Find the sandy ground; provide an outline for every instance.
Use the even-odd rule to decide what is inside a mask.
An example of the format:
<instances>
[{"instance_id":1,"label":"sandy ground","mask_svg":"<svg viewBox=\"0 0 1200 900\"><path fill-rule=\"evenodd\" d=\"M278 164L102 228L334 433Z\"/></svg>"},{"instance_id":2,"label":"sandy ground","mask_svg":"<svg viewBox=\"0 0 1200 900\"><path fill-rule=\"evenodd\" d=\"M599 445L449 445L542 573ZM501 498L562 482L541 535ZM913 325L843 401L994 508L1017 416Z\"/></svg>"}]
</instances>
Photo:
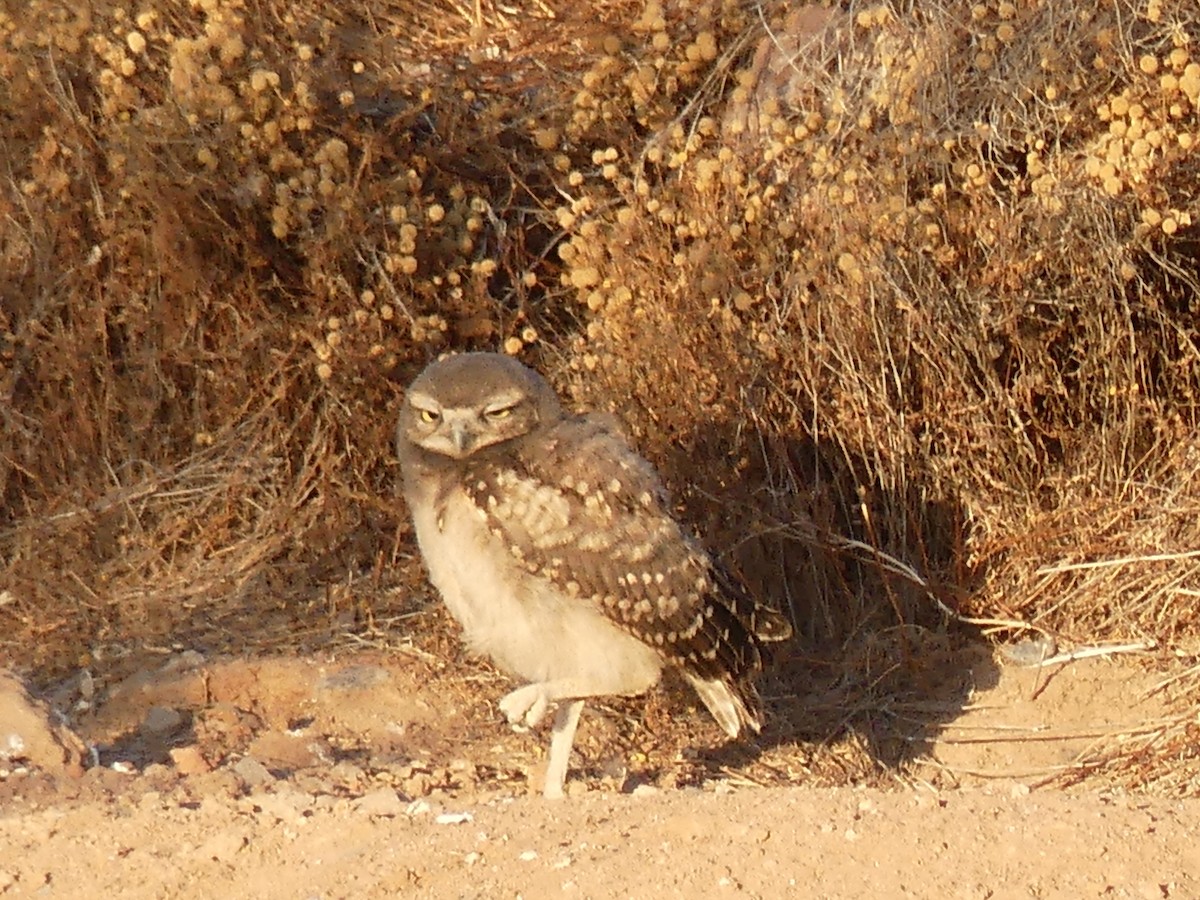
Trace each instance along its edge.
<instances>
[{"instance_id":1,"label":"sandy ground","mask_svg":"<svg viewBox=\"0 0 1200 900\"><path fill-rule=\"evenodd\" d=\"M495 675L453 676L419 658L365 653L302 659L207 660L197 653L177 653L102 690L81 674L50 698L82 738L56 726L48 705L25 695L15 680L0 681L0 891L4 897L384 897L406 892L439 897L908 897L967 898L1200 897L1200 800L1036 786L1095 740L1154 716L1153 699L1133 703L1157 677L1145 669L1111 660L1080 661L1057 673L1003 666L991 687L974 693L924 757L888 787L818 787L799 773L796 746L765 747L752 763L703 767L686 746L666 760L639 752L620 708L599 708L585 717L568 799L551 803L533 793L545 735L515 734L500 724L493 704L506 685ZM720 744L715 731L692 709L676 715L686 742Z\"/></svg>"}]
</instances>

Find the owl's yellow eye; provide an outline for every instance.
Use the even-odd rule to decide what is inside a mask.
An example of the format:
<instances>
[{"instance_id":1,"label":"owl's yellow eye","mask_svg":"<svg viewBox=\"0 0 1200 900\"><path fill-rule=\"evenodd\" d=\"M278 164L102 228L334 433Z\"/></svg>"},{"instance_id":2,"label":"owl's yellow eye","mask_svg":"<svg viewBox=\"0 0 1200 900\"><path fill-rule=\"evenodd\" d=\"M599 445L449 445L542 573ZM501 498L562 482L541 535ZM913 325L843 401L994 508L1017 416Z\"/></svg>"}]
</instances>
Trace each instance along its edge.
<instances>
[{"instance_id":1,"label":"owl's yellow eye","mask_svg":"<svg viewBox=\"0 0 1200 900\"><path fill-rule=\"evenodd\" d=\"M494 421L498 420L502 420L508 417L512 414L512 407L501 407L503 408L489 409L484 411L487 418Z\"/></svg>"},{"instance_id":2,"label":"owl's yellow eye","mask_svg":"<svg viewBox=\"0 0 1200 900\"><path fill-rule=\"evenodd\" d=\"M436 422L440 419L438 413L427 409L419 410L420 417L423 422L431 424Z\"/></svg>"}]
</instances>

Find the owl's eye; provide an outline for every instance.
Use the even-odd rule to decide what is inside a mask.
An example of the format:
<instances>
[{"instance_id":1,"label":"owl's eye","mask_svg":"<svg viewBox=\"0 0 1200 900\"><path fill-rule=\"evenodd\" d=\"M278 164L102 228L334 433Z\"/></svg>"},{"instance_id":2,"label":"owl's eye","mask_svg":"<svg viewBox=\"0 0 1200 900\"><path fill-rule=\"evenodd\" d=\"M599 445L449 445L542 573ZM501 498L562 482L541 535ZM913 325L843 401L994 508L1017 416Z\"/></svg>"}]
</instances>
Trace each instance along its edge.
<instances>
[{"instance_id":1,"label":"owl's eye","mask_svg":"<svg viewBox=\"0 0 1200 900\"><path fill-rule=\"evenodd\" d=\"M502 420L507 418L512 415L513 407L502 407L485 410L485 415L489 420L496 421Z\"/></svg>"},{"instance_id":2,"label":"owl's eye","mask_svg":"<svg viewBox=\"0 0 1200 900\"><path fill-rule=\"evenodd\" d=\"M420 409L419 411L420 417L423 422L431 424L437 422L440 417L437 412L427 409Z\"/></svg>"}]
</instances>

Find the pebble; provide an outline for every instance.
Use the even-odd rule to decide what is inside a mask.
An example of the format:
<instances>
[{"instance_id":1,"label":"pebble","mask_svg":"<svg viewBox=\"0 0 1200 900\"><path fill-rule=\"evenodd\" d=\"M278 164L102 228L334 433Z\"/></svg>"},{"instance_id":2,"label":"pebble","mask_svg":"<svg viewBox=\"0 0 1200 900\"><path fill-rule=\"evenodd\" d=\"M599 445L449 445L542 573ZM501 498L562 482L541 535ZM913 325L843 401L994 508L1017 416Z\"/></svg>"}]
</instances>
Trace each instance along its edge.
<instances>
[{"instance_id":1,"label":"pebble","mask_svg":"<svg viewBox=\"0 0 1200 900\"><path fill-rule=\"evenodd\" d=\"M1056 640L1049 635L1038 635L1038 636L1021 640L1013 644L1003 645L999 648L1000 654L1018 665L1025 666L1035 666L1055 655L1057 648Z\"/></svg>"},{"instance_id":2,"label":"pebble","mask_svg":"<svg viewBox=\"0 0 1200 900\"><path fill-rule=\"evenodd\" d=\"M261 793L254 797L253 806L262 813L286 824L297 824L303 822L305 817L304 813L312 806L313 798L309 794L299 791L287 789L274 793Z\"/></svg>"},{"instance_id":3,"label":"pebble","mask_svg":"<svg viewBox=\"0 0 1200 900\"><path fill-rule=\"evenodd\" d=\"M178 773L184 776L202 774L212 771L212 767L203 756L199 748L195 745L186 746L169 749L169 755Z\"/></svg>"},{"instance_id":4,"label":"pebble","mask_svg":"<svg viewBox=\"0 0 1200 900\"><path fill-rule=\"evenodd\" d=\"M363 768L347 760L341 760L332 766L328 771L331 778L340 783L353 786L367 779L367 775Z\"/></svg>"},{"instance_id":5,"label":"pebble","mask_svg":"<svg viewBox=\"0 0 1200 900\"><path fill-rule=\"evenodd\" d=\"M330 762L327 750L320 738L293 735L282 731L271 730L259 734L250 744L247 750L247 754L266 764L273 763L278 767L286 769L306 768Z\"/></svg>"},{"instance_id":6,"label":"pebble","mask_svg":"<svg viewBox=\"0 0 1200 900\"><path fill-rule=\"evenodd\" d=\"M183 723L184 717L179 711L171 707L155 705L149 708L142 721L142 730L154 734L163 734L173 731Z\"/></svg>"},{"instance_id":7,"label":"pebble","mask_svg":"<svg viewBox=\"0 0 1200 900\"><path fill-rule=\"evenodd\" d=\"M206 661L205 657L201 652L194 650L187 650L171 656L162 666L160 671L164 673L186 671L198 668L204 665Z\"/></svg>"},{"instance_id":8,"label":"pebble","mask_svg":"<svg viewBox=\"0 0 1200 900\"><path fill-rule=\"evenodd\" d=\"M248 787L253 787L274 782L275 778L261 762L247 755L232 766L232 771L242 779Z\"/></svg>"},{"instance_id":9,"label":"pebble","mask_svg":"<svg viewBox=\"0 0 1200 900\"><path fill-rule=\"evenodd\" d=\"M324 676L315 685L315 692L358 692L372 689L390 680L390 674L382 667L365 665L354 665Z\"/></svg>"},{"instance_id":10,"label":"pebble","mask_svg":"<svg viewBox=\"0 0 1200 900\"><path fill-rule=\"evenodd\" d=\"M354 807L356 812L373 817L395 817L405 813L407 805L400 797L395 790L388 788L380 788L364 795L355 802Z\"/></svg>"}]
</instances>

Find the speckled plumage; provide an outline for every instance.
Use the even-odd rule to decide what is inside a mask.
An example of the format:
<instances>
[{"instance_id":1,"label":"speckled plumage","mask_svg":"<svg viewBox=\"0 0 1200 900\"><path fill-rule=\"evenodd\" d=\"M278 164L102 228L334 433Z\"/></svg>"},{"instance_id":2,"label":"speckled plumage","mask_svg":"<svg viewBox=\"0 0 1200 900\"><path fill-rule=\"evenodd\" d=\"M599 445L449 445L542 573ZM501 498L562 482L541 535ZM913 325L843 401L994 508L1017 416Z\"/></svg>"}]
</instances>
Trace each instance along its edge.
<instances>
[{"instance_id":1,"label":"speckled plumage","mask_svg":"<svg viewBox=\"0 0 1200 900\"><path fill-rule=\"evenodd\" d=\"M503 668L531 683L507 695L500 705L512 721L536 724L551 703L559 702L546 782L546 795L559 796L583 697L640 693L656 683L663 665L678 666L728 735L761 728L761 713L750 680L761 667L761 641L785 639L791 631L783 617L756 604L673 518L656 472L605 418L566 415L549 385L537 374L513 359L495 354L463 354L433 364L414 381L407 394L396 441L407 497L429 574L473 650L490 656Z\"/></svg>"}]
</instances>

